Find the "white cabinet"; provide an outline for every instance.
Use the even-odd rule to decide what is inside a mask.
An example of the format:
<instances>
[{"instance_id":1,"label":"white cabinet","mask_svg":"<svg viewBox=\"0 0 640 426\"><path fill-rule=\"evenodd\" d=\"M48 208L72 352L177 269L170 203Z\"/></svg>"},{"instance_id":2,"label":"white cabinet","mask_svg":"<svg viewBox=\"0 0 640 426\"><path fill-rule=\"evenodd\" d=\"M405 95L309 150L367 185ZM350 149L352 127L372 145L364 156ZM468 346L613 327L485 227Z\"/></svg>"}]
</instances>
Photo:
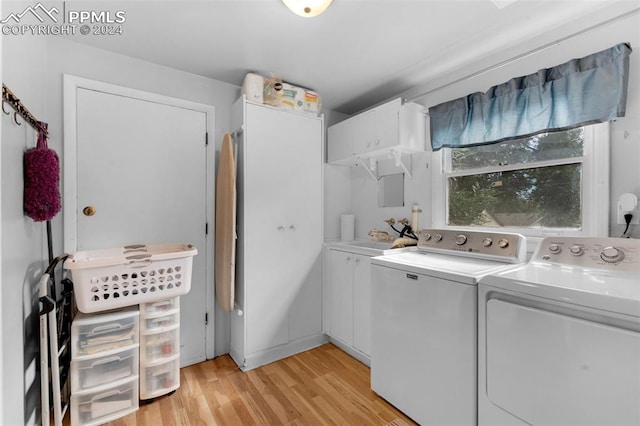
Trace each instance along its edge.
<instances>
[{"instance_id":1,"label":"white cabinet","mask_svg":"<svg viewBox=\"0 0 640 426\"><path fill-rule=\"evenodd\" d=\"M353 344L354 347L367 355L371 356L371 326L372 322L371 309L371 258L368 256L356 255L354 262L353 280L354 290L354 298L353 309L354 313L353 332L354 339Z\"/></svg>"},{"instance_id":2,"label":"white cabinet","mask_svg":"<svg viewBox=\"0 0 640 426\"><path fill-rule=\"evenodd\" d=\"M124 416L137 410L139 405L138 389L139 314L137 307L96 314L77 314L72 324L71 343L72 347L71 376L71 425L99 425Z\"/></svg>"},{"instance_id":3,"label":"white cabinet","mask_svg":"<svg viewBox=\"0 0 640 426\"><path fill-rule=\"evenodd\" d=\"M355 254L336 250L329 250L329 302L329 332L331 336L341 341L348 346L353 346L353 304L354 296L353 271Z\"/></svg>"},{"instance_id":4,"label":"white cabinet","mask_svg":"<svg viewBox=\"0 0 640 426\"><path fill-rule=\"evenodd\" d=\"M401 153L411 153L425 151L425 124L424 107L414 103L402 103L402 99L398 98L336 124L328 128L328 163L348 165L355 163L358 159L385 156L394 151Z\"/></svg>"},{"instance_id":5,"label":"white cabinet","mask_svg":"<svg viewBox=\"0 0 640 426\"><path fill-rule=\"evenodd\" d=\"M348 348L353 348L369 357L371 353L371 264L369 256L333 249L329 249L328 254L328 306L327 313L329 317L328 326L329 335L343 344Z\"/></svg>"},{"instance_id":6,"label":"white cabinet","mask_svg":"<svg viewBox=\"0 0 640 426\"><path fill-rule=\"evenodd\" d=\"M328 163L339 164L353 157L355 139L359 137L365 137L366 129L374 124L372 122L368 125L364 114L362 114L330 126L328 129L327 137L328 141L327 160Z\"/></svg>"},{"instance_id":7,"label":"white cabinet","mask_svg":"<svg viewBox=\"0 0 640 426\"><path fill-rule=\"evenodd\" d=\"M238 140L238 229L236 273L236 310L231 322L231 355L242 369L247 370L317 345L325 338L322 333L321 274L322 239L322 172L323 118L310 116L247 102L241 99L233 107L234 128L242 128L241 136Z\"/></svg>"},{"instance_id":8,"label":"white cabinet","mask_svg":"<svg viewBox=\"0 0 640 426\"><path fill-rule=\"evenodd\" d=\"M349 155L353 155L355 153L363 153L371 150L372 146L375 145L374 140L376 140L376 120L378 115L375 110L371 110L358 115L353 118L348 120L345 126L348 130L347 134L349 138L344 140L352 142L343 144L349 147ZM333 135L331 130L328 130L328 138L333 140ZM329 153L333 149L333 143L329 148Z\"/></svg>"},{"instance_id":9,"label":"white cabinet","mask_svg":"<svg viewBox=\"0 0 640 426\"><path fill-rule=\"evenodd\" d=\"M180 357L180 312L179 297L143 304L140 305L140 399L145 400L152 399L169 393L177 389L180 385L180 375L179 371Z\"/></svg>"}]
</instances>

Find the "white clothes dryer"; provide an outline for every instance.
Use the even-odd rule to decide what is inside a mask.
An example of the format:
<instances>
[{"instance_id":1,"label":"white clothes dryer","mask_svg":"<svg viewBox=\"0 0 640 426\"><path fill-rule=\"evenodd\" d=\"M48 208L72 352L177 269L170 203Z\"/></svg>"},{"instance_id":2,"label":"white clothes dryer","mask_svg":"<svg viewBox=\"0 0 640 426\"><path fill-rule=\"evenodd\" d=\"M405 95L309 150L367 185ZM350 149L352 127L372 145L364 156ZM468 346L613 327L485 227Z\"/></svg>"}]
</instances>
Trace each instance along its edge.
<instances>
[{"instance_id":1,"label":"white clothes dryer","mask_svg":"<svg viewBox=\"0 0 640 426\"><path fill-rule=\"evenodd\" d=\"M417 249L378 257L372 259L372 329L371 384L373 390L421 425L476 425L477 421L477 284L481 276L513 267L515 263L524 262L526 254L526 242L521 235L513 234L443 230L421 230Z\"/></svg>"},{"instance_id":2,"label":"white clothes dryer","mask_svg":"<svg viewBox=\"0 0 640 426\"><path fill-rule=\"evenodd\" d=\"M552 237L543 240L529 263L511 270L488 275L479 281L479 326L478 385L479 425L640 425L640 240L613 238L588 238Z\"/></svg>"}]
</instances>

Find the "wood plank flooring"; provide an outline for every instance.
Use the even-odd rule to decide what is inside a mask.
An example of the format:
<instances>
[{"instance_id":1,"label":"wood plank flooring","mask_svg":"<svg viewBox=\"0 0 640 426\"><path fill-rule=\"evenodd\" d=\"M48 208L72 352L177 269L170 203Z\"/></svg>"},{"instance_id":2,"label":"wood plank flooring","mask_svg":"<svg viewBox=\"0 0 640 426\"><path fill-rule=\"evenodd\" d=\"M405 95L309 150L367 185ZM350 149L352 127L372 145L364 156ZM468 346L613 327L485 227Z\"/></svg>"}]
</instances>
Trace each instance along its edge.
<instances>
[{"instance_id":1,"label":"wood plank flooring","mask_svg":"<svg viewBox=\"0 0 640 426\"><path fill-rule=\"evenodd\" d=\"M370 369L330 343L320 347L245 373L241 372L228 355L181 369L181 386L174 394L157 399L151 403L141 406L137 412L108 424L118 426L221 425L385 425L389 423L400 426L416 424L409 419L373 392L370 388Z\"/></svg>"}]
</instances>

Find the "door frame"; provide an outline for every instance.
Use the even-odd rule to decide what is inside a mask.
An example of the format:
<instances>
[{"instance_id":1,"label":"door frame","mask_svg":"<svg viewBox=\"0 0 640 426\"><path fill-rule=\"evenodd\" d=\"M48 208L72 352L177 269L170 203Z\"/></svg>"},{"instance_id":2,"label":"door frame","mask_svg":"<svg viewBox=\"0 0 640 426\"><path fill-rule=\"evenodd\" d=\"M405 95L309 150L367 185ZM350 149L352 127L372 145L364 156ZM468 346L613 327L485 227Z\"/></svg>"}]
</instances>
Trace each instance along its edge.
<instances>
[{"instance_id":1,"label":"door frame","mask_svg":"<svg viewBox=\"0 0 640 426\"><path fill-rule=\"evenodd\" d=\"M215 106L203 104L126 87L65 74L63 78L63 190L63 249L65 253L73 253L77 251L77 221L78 217L77 192L77 90L82 89L89 90L182 108L194 110L206 114L206 131L213 138L215 134ZM206 239L206 255L205 280L206 308L208 320L205 326L206 341L205 354L205 359L212 359L215 355L215 323L214 251L215 229L212 225ZM214 225L215 199L215 143L209 143L206 150L206 214L207 220Z\"/></svg>"}]
</instances>

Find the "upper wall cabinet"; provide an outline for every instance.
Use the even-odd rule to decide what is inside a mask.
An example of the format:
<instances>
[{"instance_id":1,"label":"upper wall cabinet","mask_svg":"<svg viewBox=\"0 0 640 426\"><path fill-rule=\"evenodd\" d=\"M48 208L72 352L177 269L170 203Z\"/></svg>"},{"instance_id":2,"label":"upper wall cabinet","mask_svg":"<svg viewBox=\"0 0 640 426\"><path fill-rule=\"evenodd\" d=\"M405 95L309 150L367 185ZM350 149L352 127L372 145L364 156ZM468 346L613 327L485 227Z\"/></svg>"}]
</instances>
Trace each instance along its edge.
<instances>
[{"instance_id":1,"label":"upper wall cabinet","mask_svg":"<svg viewBox=\"0 0 640 426\"><path fill-rule=\"evenodd\" d=\"M392 151L403 153L421 152L425 150L425 122L424 107L414 103L402 103L402 99L398 98L345 120L328 128L328 162L334 164L349 165L354 164L360 159L381 157L387 155Z\"/></svg>"}]
</instances>

